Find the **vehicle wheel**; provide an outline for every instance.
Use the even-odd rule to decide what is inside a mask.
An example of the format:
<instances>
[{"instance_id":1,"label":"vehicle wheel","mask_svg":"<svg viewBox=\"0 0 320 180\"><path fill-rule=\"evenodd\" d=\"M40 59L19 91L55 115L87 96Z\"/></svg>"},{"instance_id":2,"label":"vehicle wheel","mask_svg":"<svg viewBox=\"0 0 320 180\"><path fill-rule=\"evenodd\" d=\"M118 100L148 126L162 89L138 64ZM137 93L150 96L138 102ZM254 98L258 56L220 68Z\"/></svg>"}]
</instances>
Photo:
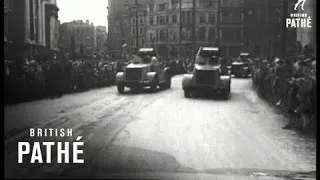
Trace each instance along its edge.
<instances>
[{"instance_id":1,"label":"vehicle wheel","mask_svg":"<svg viewBox=\"0 0 320 180\"><path fill-rule=\"evenodd\" d=\"M158 91L157 90L157 84L153 84L151 87L151 91L154 92Z\"/></svg>"},{"instance_id":2,"label":"vehicle wheel","mask_svg":"<svg viewBox=\"0 0 320 180\"><path fill-rule=\"evenodd\" d=\"M151 90L152 92L156 92L157 90L158 83L159 81L157 76L156 76L152 85L151 86Z\"/></svg>"},{"instance_id":3,"label":"vehicle wheel","mask_svg":"<svg viewBox=\"0 0 320 180\"><path fill-rule=\"evenodd\" d=\"M167 85L166 83L163 83L159 85L161 90L162 90L166 89Z\"/></svg>"},{"instance_id":4,"label":"vehicle wheel","mask_svg":"<svg viewBox=\"0 0 320 180\"><path fill-rule=\"evenodd\" d=\"M166 88L169 88L167 89L171 88L171 76L166 82Z\"/></svg>"},{"instance_id":5,"label":"vehicle wheel","mask_svg":"<svg viewBox=\"0 0 320 180\"><path fill-rule=\"evenodd\" d=\"M190 91L188 90L184 90L184 97L189 98L190 98Z\"/></svg>"},{"instance_id":6,"label":"vehicle wheel","mask_svg":"<svg viewBox=\"0 0 320 180\"><path fill-rule=\"evenodd\" d=\"M227 100L230 96L230 90L231 92L230 88L231 87L227 88L224 92L224 96Z\"/></svg>"},{"instance_id":7,"label":"vehicle wheel","mask_svg":"<svg viewBox=\"0 0 320 180\"><path fill-rule=\"evenodd\" d=\"M125 89L124 85L117 85L118 92L121 94L125 93L124 92L124 87Z\"/></svg>"}]
</instances>

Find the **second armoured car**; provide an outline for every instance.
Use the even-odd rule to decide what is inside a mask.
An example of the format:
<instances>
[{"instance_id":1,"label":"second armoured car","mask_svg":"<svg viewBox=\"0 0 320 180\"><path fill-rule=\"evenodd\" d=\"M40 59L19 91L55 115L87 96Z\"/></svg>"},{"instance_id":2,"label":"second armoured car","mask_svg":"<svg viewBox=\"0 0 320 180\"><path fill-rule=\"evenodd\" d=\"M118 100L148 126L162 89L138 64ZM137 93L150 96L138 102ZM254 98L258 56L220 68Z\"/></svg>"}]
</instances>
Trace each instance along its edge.
<instances>
[{"instance_id":1,"label":"second armoured car","mask_svg":"<svg viewBox=\"0 0 320 180\"><path fill-rule=\"evenodd\" d=\"M232 68L231 73L235 75L235 77L249 77L249 76L251 73L251 61L249 53L240 53L240 55L238 59L234 62L232 64Z\"/></svg>"},{"instance_id":2,"label":"second armoured car","mask_svg":"<svg viewBox=\"0 0 320 180\"><path fill-rule=\"evenodd\" d=\"M129 87L131 90L136 91L140 90L143 87L149 86L154 93L159 85L161 89L171 88L171 75L169 67L163 67L161 63L158 59L159 57L155 49L153 48L141 48L133 59L131 63L126 66L124 72L118 72L116 75L116 82L117 88L119 93L123 93L125 88L125 87Z\"/></svg>"},{"instance_id":3,"label":"second armoured car","mask_svg":"<svg viewBox=\"0 0 320 180\"><path fill-rule=\"evenodd\" d=\"M221 60L219 48L213 47L201 47L198 51L196 56L194 69L191 74L185 74L183 80L182 85L184 92L184 96L187 98L191 97L191 93L201 90L208 90L212 92L224 95L227 97L229 96L231 87L231 78L230 74L222 74L221 65L220 60Z\"/></svg>"}]
</instances>

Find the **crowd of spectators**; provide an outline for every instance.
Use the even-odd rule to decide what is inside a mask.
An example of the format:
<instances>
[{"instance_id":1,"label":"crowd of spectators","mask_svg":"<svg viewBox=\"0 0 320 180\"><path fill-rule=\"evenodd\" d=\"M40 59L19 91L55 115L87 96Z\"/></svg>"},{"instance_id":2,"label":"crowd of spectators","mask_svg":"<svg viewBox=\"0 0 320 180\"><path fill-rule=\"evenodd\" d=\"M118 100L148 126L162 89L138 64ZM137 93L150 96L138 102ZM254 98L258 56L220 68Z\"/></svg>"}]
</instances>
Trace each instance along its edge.
<instances>
[{"instance_id":1,"label":"crowd of spectators","mask_svg":"<svg viewBox=\"0 0 320 180\"><path fill-rule=\"evenodd\" d=\"M316 59L314 54L309 51L305 51L283 59L277 58L270 59L264 58L256 58L254 61L252 76L253 85L257 90L258 94L280 108L285 111L289 118L288 124L283 129L295 129L303 131L315 130L316 116Z\"/></svg>"},{"instance_id":2,"label":"crowd of spectators","mask_svg":"<svg viewBox=\"0 0 320 180\"><path fill-rule=\"evenodd\" d=\"M15 103L28 101L45 98L52 98L61 97L63 94L82 91L97 87L101 87L111 85L115 83L115 72L122 68L117 67L117 63L109 59L97 59L75 60L65 59L68 57L61 57L53 56L52 59L45 61L38 60L32 57L25 59L22 67L18 65L16 61L6 59L4 65L4 70L5 84L4 88L5 94L5 104Z\"/></svg>"}]
</instances>

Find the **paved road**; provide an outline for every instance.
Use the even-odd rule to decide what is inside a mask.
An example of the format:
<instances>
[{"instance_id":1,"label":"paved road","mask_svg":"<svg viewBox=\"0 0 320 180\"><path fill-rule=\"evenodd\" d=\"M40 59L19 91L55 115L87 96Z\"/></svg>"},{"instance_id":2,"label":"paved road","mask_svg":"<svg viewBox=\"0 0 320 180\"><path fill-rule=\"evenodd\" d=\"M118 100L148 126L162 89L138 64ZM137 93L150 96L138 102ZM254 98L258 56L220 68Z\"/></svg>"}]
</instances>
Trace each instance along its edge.
<instances>
[{"instance_id":1,"label":"paved road","mask_svg":"<svg viewBox=\"0 0 320 180\"><path fill-rule=\"evenodd\" d=\"M175 76L173 80L171 89L152 94L146 90L139 94L128 93L121 95L117 94L114 86L65 96L59 99L51 100L44 100L5 107L5 169L6 177L93 177L98 178L117 177L117 172L137 173L135 172L174 173L171 178L183 177L182 179L206 178L211 179L210 174L221 175L244 177L255 174L274 174L278 176L298 172L316 171L316 140L298 133L281 129L287 122L286 118L266 102L258 98L255 92L252 88L250 79L232 79L232 92L229 100L206 98L185 99L181 87L182 76ZM85 164L81 165L55 164L17 164L17 141L50 141L54 140L74 142L78 135L82 136L85 144L84 151ZM49 138L51 137L29 138L28 129L37 128L73 128L73 136L69 137ZM163 177L163 174L152 174L157 177Z\"/></svg>"}]
</instances>

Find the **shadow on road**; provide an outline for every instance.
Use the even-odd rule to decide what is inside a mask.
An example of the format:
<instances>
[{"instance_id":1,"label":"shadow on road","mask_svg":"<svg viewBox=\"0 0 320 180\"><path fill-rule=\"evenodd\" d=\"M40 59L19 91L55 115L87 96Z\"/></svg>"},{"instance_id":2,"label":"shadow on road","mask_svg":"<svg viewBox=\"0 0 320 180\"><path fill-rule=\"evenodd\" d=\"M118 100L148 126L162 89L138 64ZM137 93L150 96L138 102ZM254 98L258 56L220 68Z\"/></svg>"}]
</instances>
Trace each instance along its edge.
<instances>
[{"instance_id":1,"label":"shadow on road","mask_svg":"<svg viewBox=\"0 0 320 180\"><path fill-rule=\"evenodd\" d=\"M142 88L138 90L131 90L130 88L126 88L122 95L130 95L145 94L152 94L165 91L167 91L170 89L166 89L162 90L159 88L157 88L156 92L153 92L150 88L146 87L145 87L143 88Z\"/></svg>"},{"instance_id":2,"label":"shadow on road","mask_svg":"<svg viewBox=\"0 0 320 180\"><path fill-rule=\"evenodd\" d=\"M95 157L92 161L81 167L79 165L77 169L77 167L72 165L67 169L66 169L57 176L55 177L68 178L106 178L110 174L118 173L117 174L136 172L187 172L191 173L196 171L192 169L183 166L176 160L174 156L161 152L150 150L134 147L121 146L117 145L111 145L108 150L104 149L98 154L95 155Z\"/></svg>"}]
</instances>

